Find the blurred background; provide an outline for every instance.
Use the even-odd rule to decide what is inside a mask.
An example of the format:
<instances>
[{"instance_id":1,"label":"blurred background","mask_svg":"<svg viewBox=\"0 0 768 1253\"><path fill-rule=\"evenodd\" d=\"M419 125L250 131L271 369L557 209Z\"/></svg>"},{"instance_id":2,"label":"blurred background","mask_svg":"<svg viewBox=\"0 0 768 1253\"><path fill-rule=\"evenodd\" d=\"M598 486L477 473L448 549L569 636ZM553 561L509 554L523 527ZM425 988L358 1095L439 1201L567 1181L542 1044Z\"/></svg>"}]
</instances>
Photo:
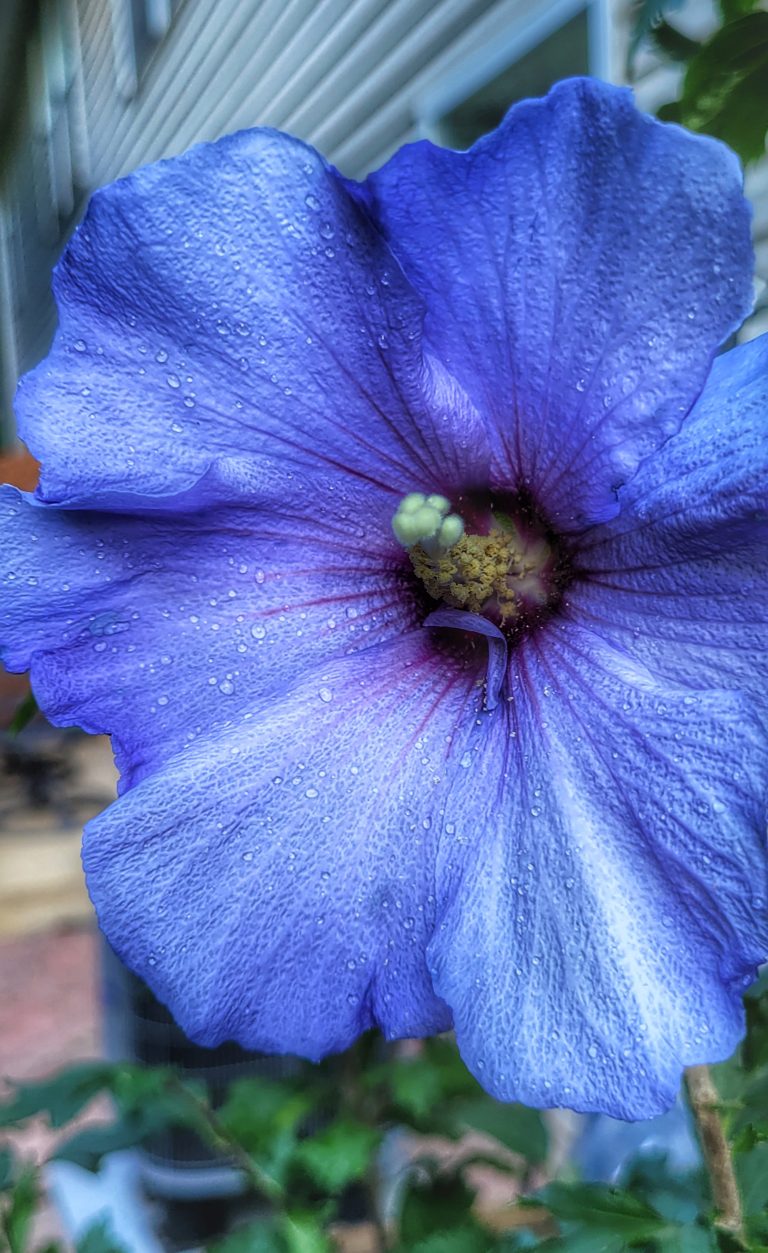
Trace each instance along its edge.
<instances>
[{"instance_id":1,"label":"blurred background","mask_svg":"<svg viewBox=\"0 0 768 1253\"><path fill-rule=\"evenodd\" d=\"M683 98L687 62L721 29L728 12L704 0L670 4L660 27L662 5L605 0L0 0L0 480L34 488L37 468L15 438L12 401L17 379L46 353L55 325L50 273L94 189L139 166L242 127L270 125L310 141L347 175L361 178L405 142L423 137L461 149L495 126L515 99L543 94L558 78L586 74L634 86L639 106L653 112ZM189 1044L146 990L120 967L99 941L79 866L81 824L114 796L115 780L108 742L48 726L38 714L25 721L26 680L0 672L0 1077L18 1084L84 1057L106 1056L174 1066L203 1078L222 1101L233 1080L255 1075L276 1084L297 1082L297 1062L251 1058L233 1047L206 1053ZM140 1167L111 1178L107 1188L131 1231L120 1246L139 1253L196 1247L227 1225L222 1205L238 1193L237 1171L191 1132L163 1129L147 1139ZM71 1240L106 1202L106 1193L63 1168L49 1176L49 1200L36 1209L34 1240ZM757 151L748 150L747 193L753 202L757 308L738 336L747 339L768 328L768 177L763 122ZM45 1157L53 1142L50 1131L35 1122L10 1137L23 1151ZM620 1155L604 1125L592 1147L594 1170L607 1178ZM691 1149L684 1127L672 1118L665 1140L686 1162ZM549 1128L552 1150L573 1137L567 1121ZM147 1195L155 1199L149 1219L142 1208ZM489 1204L494 1205L494 1183L485 1180Z\"/></svg>"}]
</instances>

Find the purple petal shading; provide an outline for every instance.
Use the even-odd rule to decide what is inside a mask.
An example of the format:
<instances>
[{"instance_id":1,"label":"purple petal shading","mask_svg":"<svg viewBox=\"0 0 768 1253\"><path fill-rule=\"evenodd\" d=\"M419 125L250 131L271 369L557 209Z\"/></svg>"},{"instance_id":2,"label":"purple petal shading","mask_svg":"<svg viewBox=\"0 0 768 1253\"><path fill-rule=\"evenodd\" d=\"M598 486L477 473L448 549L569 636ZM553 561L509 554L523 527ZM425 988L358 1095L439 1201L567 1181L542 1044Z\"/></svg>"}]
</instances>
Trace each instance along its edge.
<instances>
[{"instance_id":1,"label":"purple petal shading","mask_svg":"<svg viewBox=\"0 0 768 1253\"><path fill-rule=\"evenodd\" d=\"M397 497L412 489L447 490L473 466L483 474L488 460L482 423L439 362L422 357L423 306L381 237L338 176L310 147L276 132L255 129L195 148L183 156L148 166L96 193L57 270L55 285L61 326L49 358L21 383L17 403L21 435L44 465L39 494L46 502L114 509L190 509L217 502L294 500L334 479L349 494L375 486Z\"/></svg>"},{"instance_id":2,"label":"purple petal shading","mask_svg":"<svg viewBox=\"0 0 768 1253\"><path fill-rule=\"evenodd\" d=\"M420 623L416 604L403 593L403 556L390 535L388 513L372 511L354 530L342 514L313 513L312 502L287 514L232 510L146 519L47 508L9 487L0 488L0 651L6 668L19 672L31 666L33 686L41 707L54 722L111 734L126 788L195 739L234 724L256 702L292 687L305 672L319 667L318 688L324 689L323 662L402 634Z\"/></svg>"},{"instance_id":3,"label":"purple petal shading","mask_svg":"<svg viewBox=\"0 0 768 1253\"><path fill-rule=\"evenodd\" d=\"M398 640L328 665L321 684L313 673L280 698L257 705L228 729L206 736L127 793L85 830L84 861L89 888L107 937L125 961L146 979L192 1037L210 1045L233 1037L249 1048L318 1057L349 1045L361 1031L377 1024L387 1036L416 1036L447 1029L451 1013L433 992L423 955L435 921L434 864L440 809L455 769L450 733L478 714L477 669L458 653L436 651L429 634L418 629Z\"/></svg>"},{"instance_id":4,"label":"purple petal shading","mask_svg":"<svg viewBox=\"0 0 768 1253\"><path fill-rule=\"evenodd\" d=\"M768 717L768 635L768 335L719 357L699 401L679 433L641 467L632 483L622 493L622 512L616 520L584 537L579 560L587 579L572 590L570 611L580 621L589 623L643 660L656 674L697 687L721 687L745 692Z\"/></svg>"},{"instance_id":5,"label":"purple petal shading","mask_svg":"<svg viewBox=\"0 0 768 1253\"><path fill-rule=\"evenodd\" d=\"M632 476L640 460L675 432L702 387L714 351L741 322L751 307L752 255L747 207L736 157L720 143L659 123L634 109L630 93L592 79L561 82L545 100L515 105L500 128L464 154L443 150L424 142L401 149L383 169L369 177L361 194L427 305L426 338L495 429L498 487L529 486L550 523L571 532L617 513L616 488Z\"/></svg>"},{"instance_id":6,"label":"purple petal shading","mask_svg":"<svg viewBox=\"0 0 768 1253\"><path fill-rule=\"evenodd\" d=\"M506 640L501 630L489 620L478 614L451 608L441 608L430 613L424 620L423 627L444 627L463 630L483 635L488 639L488 660L485 684L484 706L489 712L498 705L500 691L505 678L507 663L507 649Z\"/></svg>"},{"instance_id":7,"label":"purple petal shading","mask_svg":"<svg viewBox=\"0 0 768 1253\"><path fill-rule=\"evenodd\" d=\"M538 1106L560 1105L632 1119L659 1113L674 1100L684 1065L724 1059L735 1047L744 1029L740 993L768 952L764 792L768 755L763 731L739 696L661 683L638 662L573 623L553 619L540 634L525 641L512 658L508 725L496 718L473 779L450 796L453 812L474 814L475 830L468 849L443 840L437 862L439 921L428 955L436 992L451 1006L463 1058L492 1095Z\"/></svg>"}]
</instances>

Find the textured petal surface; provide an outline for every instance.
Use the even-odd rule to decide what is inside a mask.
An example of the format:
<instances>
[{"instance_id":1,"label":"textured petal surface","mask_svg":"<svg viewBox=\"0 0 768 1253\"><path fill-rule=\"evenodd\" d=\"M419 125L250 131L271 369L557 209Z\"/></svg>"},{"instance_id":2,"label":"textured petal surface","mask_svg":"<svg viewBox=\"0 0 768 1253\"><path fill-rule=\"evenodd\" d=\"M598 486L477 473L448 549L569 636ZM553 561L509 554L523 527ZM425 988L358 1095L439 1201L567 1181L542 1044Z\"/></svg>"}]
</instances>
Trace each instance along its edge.
<instances>
[{"instance_id":1,"label":"textured petal surface","mask_svg":"<svg viewBox=\"0 0 768 1253\"><path fill-rule=\"evenodd\" d=\"M104 930L119 954L150 983L188 1032L208 1044L235 1037L248 1047L317 1057L350 1044L358 1033L375 1024L390 1036L420 1035L448 1028L451 1014L434 995L423 956L435 915L434 862L440 804L453 773L454 733L480 709L485 643L480 639L476 652L436 651L431 634L418 629L400 640L330 664L324 672L298 684L278 702L256 707L227 731L192 746L124 796L86 829L84 860L89 887Z\"/></svg>"},{"instance_id":2,"label":"textured petal surface","mask_svg":"<svg viewBox=\"0 0 768 1253\"><path fill-rule=\"evenodd\" d=\"M629 92L592 80L573 80L557 86L545 100L516 104L501 127L463 154L422 143L404 148L363 186L370 209L429 308L424 333L496 431L500 486L529 486L552 523L569 531L616 513L615 488L630 477L640 459L676 430L702 385L714 351L741 322L751 306L752 257L747 207L736 157L718 143L657 122L635 110Z\"/></svg>"},{"instance_id":3,"label":"textured petal surface","mask_svg":"<svg viewBox=\"0 0 768 1253\"><path fill-rule=\"evenodd\" d=\"M6 667L17 672L29 668L39 703L53 721L111 734L126 787L200 735L234 723L261 698L293 686L299 676L331 658L359 650L418 625L417 600L403 593L411 577L402 551L389 532L388 517L372 512L355 532L333 517L229 510L151 520L37 506L13 488L0 488L0 655Z\"/></svg>"},{"instance_id":4,"label":"textured petal surface","mask_svg":"<svg viewBox=\"0 0 768 1253\"><path fill-rule=\"evenodd\" d=\"M487 744L466 787L457 779L445 812L474 817L470 847L443 839L437 864L438 928L428 955L436 990L451 1006L462 1055L486 1088L501 1098L605 1112L628 1119L651 1116L673 1102L685 1064L722 1059L732 1052L743 1029L740 993L766 954L765 738L742 701L730 694L659 685L643 667L572 622L555 621L514 655L508 719L493 722L496 748ZM506 771L496 773L505 751Z\"/></svg>"},{"instance_id":5,"label":"textured petal surface","mask_svg":"<svg viewBox=\"0 0 768 1253\"><path fill-rule=\"evenodd\" d=\"M49 358L23 381L16 400L21 434L43 465L40 493L45 501L105 508L180 508L220 501L295 498L332 475L353 479L352 486L382 483L399 495L423 485L427 491L451 489L458 472L483 465L483 433L479 420L438 363L423 359L421 345L422 305L385 243L334 171L309 147L274 132L256 129L140 170L96 193L57 271L55 286L61 327Z\"/></svg>"},{"instance_id":6,"label":"textured petal surface","mask_svg":"<svg viewBox=\"0 0 768 1253\"><path fill-rule=\"evenodd\" d=\"M768 335L718 357L701 398L679 434L641 466L635 479L622 493L622 512L616 520L584 537L579 558L588 580L573 589L572 606L581 618L643 658L655 673L699 687L723 687L747 692L765 713L768 683Z\"/></svg>"}]
</instances>

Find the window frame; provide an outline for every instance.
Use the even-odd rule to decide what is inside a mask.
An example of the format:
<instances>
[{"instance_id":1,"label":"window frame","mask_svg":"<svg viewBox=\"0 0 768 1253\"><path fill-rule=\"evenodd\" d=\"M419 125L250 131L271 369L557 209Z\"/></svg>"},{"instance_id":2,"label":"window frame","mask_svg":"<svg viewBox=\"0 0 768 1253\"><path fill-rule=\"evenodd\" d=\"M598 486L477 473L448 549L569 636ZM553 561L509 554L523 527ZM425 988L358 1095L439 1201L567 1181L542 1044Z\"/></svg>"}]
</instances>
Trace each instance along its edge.
<instances>
[{"instance_id":1,"label":"window frame","mask_svg":"<svg viewBox=\"0 0 768 1253\"><path fill-rule=\"evenodd\" d=\"M524 9L510 21L504 31L496 32L458 64L446 71L423 91L415 103L415 118L418 137L441 143L441 123L445 116L527 55L581 12L585 12L587 17L588 71L591 76L611 82L611 0L550 0L532 12Z\"/></svg>"}]
</instances>

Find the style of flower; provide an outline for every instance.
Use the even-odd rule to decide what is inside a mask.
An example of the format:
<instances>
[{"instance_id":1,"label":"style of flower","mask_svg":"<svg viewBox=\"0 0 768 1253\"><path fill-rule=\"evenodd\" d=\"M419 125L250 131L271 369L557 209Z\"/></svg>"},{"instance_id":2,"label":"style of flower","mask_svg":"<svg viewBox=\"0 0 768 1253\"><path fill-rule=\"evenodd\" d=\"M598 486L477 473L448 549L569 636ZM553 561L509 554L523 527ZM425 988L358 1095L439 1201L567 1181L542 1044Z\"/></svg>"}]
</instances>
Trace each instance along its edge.
<instances>
[{"instance_id":1,"label":"style of flower","mask_svg":"<svg viewBox=\"0 0 768 1253\"><path fill-rule=\"evenodd\" d=\"M193 1039L321 1058L376 1026L389 1038L455 1030L465 1062L497 1097L639 1118L672 1102L683 1066L729 1055L742 1033L740 993L765 955L766 338L712 358L751 308L749 220L736 160L723 146L638 114L627 91L580 79L514 107L500 128L464 154L415 143L359 185L344 179L305 144L268 130L245 132L147 168L97 193L57 270L60 329L49 357L20 386L20 432L44 467L34 499L3 488L0 640L9 670L31 669L36 698L53 722L111 734L122 777L120 798L85 829L84 860L89 888L108 940L168 1005Z\"/></svg>"}]
</instances>

